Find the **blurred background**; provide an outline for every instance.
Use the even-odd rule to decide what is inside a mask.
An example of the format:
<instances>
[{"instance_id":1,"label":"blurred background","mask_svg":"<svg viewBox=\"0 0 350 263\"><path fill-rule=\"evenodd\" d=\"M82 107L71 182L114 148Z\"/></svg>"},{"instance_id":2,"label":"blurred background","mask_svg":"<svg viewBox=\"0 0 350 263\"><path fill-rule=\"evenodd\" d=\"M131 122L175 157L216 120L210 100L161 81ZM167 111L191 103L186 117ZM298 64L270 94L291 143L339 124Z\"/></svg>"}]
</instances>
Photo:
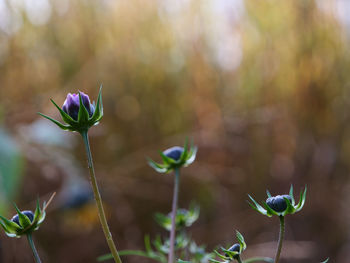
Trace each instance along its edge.
<instances>
[{"instance_id":1,"label":"blurred background","mask_svg":"<svg viewBox=\"0 0 350 263\"><path fill-rule=\"evenodd\" d=\"M281 262L319 262L330 256L330 262L347 262L350 255L350 166L350 0L268 0L264 1L244 0L127 0L0 0L0 213L9 218L14 214L13 201L23 210L34 209L36 197L47 200L53 191L58 193L48 211L47 218L34 237L43 262L95 262L96 257L108 252L91 197L86 158L81 138L78 134L61 131L51 123L37 115L38 111L60 119L58 112L50 102L51 97L61 106L68 92L84 91L96 100L99 87L103 83L104 117L99 125L89 130L96 171L112 232L119 249L144 249L143 236L148 233L153 237L159 232L167 236L154 222L154 212L168 213L171 208L173 176L158 174L146 164L146 156L160 162L158 151L176 145L183 145L186 138L192 139L199 149L196 162L182 171L179 207L187 208L193 199L201 206L200 218L189 231L198 244L206 244L209 251L218 246L235 243L234 230L238 229L245 237L248 247L243 257L256 256L274 256L278 232L278 219L265 217L252 210L246 202L248 193L260 202L266 198L266 188L274 195L287 193L293 183L296 196L306 184L308 188L306 205L302 211L286 219L286 241ZM32 255L26 240L10 238L0 231L0 262L32 262ZM124 262L149 262L136 257L125 257Z\"/></svg>"}]
</instances>

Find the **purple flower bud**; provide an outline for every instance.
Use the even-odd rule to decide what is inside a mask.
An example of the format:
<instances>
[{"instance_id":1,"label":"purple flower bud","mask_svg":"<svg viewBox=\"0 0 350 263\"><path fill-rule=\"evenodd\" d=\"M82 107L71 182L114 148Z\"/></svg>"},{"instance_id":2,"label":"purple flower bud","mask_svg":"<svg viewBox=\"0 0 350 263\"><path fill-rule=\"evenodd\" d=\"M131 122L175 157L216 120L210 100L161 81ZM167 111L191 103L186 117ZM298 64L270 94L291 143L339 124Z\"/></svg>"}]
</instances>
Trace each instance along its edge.
<instances>
[{"instance_id":1,"label":"purple flower bud","mask_svg":"<svg viewBox=\"0 0 350 263\"><path fill-rule=\"evenodd\" d=\"M293 201L289 195L278 195L274 197L270 197L266 200L266 204L272 209L277 212L282 212L286 210L287 206L286 200L283 198L287 198L291 203Z\"/></svg>"},{"instance_id":2,"label":"purple flower bud","mask_svg":"<svg viewBox=\"0 0 350 263\"><path fill-rule=\"evenodd\" d=\"M74 94L68 93L67 97L62 107L63 111L67 113L72 119L77 121L78 120L79 106L80 108L79 94ZM89 117L91 117L95 111L94 107L90 102L89 96L86 94L82 92L80 92L83 104L87 110L89 114Z\"/></svg>"},{"instance_id":3,"label":"purple flower bud","mask_svg":"<svg viewBox=\"0 0 350 263\"><path fill-rule=\"evenodd\" d=\"M240 250L240 244L237 243L233 245L227 250L232 251L239 252ZM237 259L238 257L238 255L236 255L232 258ZM227 257L229 256L226 252L225 255Z\"/></svg>"},{"instance_id":4,"label":"purple flower bud","mask_svg":"<svg viewBox=\"0 0 350 263\"><path fill-rule=\"evenodd\" d=\"M28 217L31 222L33 222L34 216L33 212L28 210L24 210L26 211L21 211L22 213ZM17 225L21 226L19 221L19 217L17 213L16 215L12 217L11 221L16 223Z\"/></svg>"},{"instance_id":5,"label":"purple flower bud","mask_svg":"<svg viewBox=\"0 0 350 263\"><path fill-rule=\"evenodd\" d=\"M178 161L180 158L184 150L184 148L183 147L175 146L173 147L172 147L164 151L163 154L168 157L176 161Z\"/></svg>"}]
</instances>

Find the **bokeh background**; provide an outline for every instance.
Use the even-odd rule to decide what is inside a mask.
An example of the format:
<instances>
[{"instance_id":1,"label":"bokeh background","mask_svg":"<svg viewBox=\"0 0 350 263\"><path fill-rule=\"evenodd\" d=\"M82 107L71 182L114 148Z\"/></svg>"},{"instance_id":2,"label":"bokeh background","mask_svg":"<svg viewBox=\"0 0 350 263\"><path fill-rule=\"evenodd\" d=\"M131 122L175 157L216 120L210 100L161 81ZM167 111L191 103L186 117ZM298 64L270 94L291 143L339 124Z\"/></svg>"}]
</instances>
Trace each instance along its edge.
<instances>
[{"instance_id":1,"label":"bokeh background","mask_svg":"<svg viewBox=\"0 0 350 263\"><path fill-rule=\"evenodd\" d=\"M350 0L267 0L263 1L245 0L100 0L0 0L0 213L10 218L14 213L13 202L23 209L33 209L38 196L44 201L54 192L58 193L48 212L46 220L34 237L44 263L95 262L96 257L108 251L91 198L85 154L81 139L77 134L61 131L48 121L36 115L38 111L60 119L58 112L50 102L51 97L61 106L68 92L82 91L96 99L99 87L103 83L104 119L90 131L91 141L96 170L112 231L119 249L143 249L143 236L148 233L153 237L158 233L165 234L152 219L155 212L170 212L173 180L172 175L159 175L146 164L146 156L159 161L158 151L174 145L182 145L187 137L192 139L199 149L196 162L181 172L180 207L186 208L193 199L201 206L200 218L189 231L198 244L206 244L209 251L218 246L234 243L234 230L238 229L245 236L248 246L244 258L255 255L273 256L278 234L278 219L265 217L250 209L246 201L248 192L259 201L266 199L265 190L269 189L272 194L287 193L292 183L297 194L306 184L308 188L306 205L302 211L286 219L286 241L281 262L319 262L330 256L330 262L348 262L350 255L350 180L349 176L350 152ZM32 255L26 240L9 238L1 231L0 238L0 262L32 262ZM126 257L125 262L148 262L136 257Z\"/></svg>"}]
</instances>

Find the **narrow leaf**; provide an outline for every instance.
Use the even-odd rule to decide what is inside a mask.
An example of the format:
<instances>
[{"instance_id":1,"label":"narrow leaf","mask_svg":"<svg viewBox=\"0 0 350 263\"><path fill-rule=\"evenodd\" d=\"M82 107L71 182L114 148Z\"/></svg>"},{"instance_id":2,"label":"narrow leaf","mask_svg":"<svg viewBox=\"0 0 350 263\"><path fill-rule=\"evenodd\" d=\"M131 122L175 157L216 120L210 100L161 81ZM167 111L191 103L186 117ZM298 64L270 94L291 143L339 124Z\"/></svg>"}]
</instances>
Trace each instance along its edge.
<instances>
[{"instance_id":1,"label":"narrow leaf","mask_svg":"<svg viewBox=\"0 0 350 263\"><path fill-rule=\"evenodd\" d=\"M68 124L72 125L77 124L77 121L74 120L65 112L51 99L50 99L51 101L57 109L58 109L63 120L65 122Z\"/></svg>"},{"instance_id":2,"label":"narrow leaf","mask_svg":"<svg viewBox=\"0 0 350 263\"><path fill-rule=\"evenodd\" d=\"M89 114L85 106L82 101L81 93L79 91L79 103L80 103L78 115L78 122L80 123L84 123L88 122L89 118Z\"/></svg>"},{"instance_id":3,"label":"narrow leaf","mask_svg":"<svg viewBox=\"0 0 350 263\"><path fill-rule=\"evenodd\" d=\"M38 114L47 119L51 121L59 127L64 130L70 130L70 126L66 125L65 125L54 119L50 117L39 112Z\"/></svg>"}]
</instances>

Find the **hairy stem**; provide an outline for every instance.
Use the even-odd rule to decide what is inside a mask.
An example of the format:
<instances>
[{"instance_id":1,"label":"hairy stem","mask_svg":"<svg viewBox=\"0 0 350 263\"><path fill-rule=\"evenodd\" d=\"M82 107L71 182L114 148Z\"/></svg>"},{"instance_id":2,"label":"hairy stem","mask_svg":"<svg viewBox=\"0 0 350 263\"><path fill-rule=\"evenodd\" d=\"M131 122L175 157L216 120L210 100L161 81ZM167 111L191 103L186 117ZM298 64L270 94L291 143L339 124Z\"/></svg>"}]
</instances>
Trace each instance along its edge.
<instances>
[{"instance_id":1,"label":"hairy stem","mask_svg":"<svg viewBox=\"0 0 350 263\"><path fill-rule=\"evenodd\" d=\"M111 234L109 228L106 218L103 206L101 197L97 183L93 163L90 147L88 135L87 131L82 131L81 134L83 138L85 146L88 161L88 165L90 176L91 183L96 203L98 209L98 213L101 225L107 242L115 262L117 263L121 263L122 262L120 258L114 242Z\"/></svg>"},{"instance_id":2,"label":"hairy stem","mask_svg":"<svg viewBox=\"0 0 350 263\"><path fill-rule=\"evenodd\" d=\"M41 263L41 261L38 253L36 249L33 241L32 236L31 234L27 234L27 238L30 246L33 252L33 255L36 263Z\"/></svg>"},{"instance_id":3,"label":"hairy stem","mask_svg":"<svg viewBox=\"0 0 350 263\"><path fill-rule=\"evenodd\" d=\"M173 198L172 206L171 223L170 242L170 249L168 257L168 263L174 263L174 259L175 255L174 254L176 226L176 221L175 223L176 218L177 208L178 197L179 187L179 183L180 177L179 168L176 168L175 171L174 187Z\"/></svg>"},{"instance_id":4,"label":"hairy stem","mask_svg":"<svg viewBox=\"0 0 350 263\"><path fill-rule=\"evenodd\" d=\"M280 228L279 237L278 246L276 254L274 263L278 263L279 261L282 248L283 241L284 237L285 227L284 220L284 216L281 216L279 217L280 221Z\"/></svg>"}]
</instances>

